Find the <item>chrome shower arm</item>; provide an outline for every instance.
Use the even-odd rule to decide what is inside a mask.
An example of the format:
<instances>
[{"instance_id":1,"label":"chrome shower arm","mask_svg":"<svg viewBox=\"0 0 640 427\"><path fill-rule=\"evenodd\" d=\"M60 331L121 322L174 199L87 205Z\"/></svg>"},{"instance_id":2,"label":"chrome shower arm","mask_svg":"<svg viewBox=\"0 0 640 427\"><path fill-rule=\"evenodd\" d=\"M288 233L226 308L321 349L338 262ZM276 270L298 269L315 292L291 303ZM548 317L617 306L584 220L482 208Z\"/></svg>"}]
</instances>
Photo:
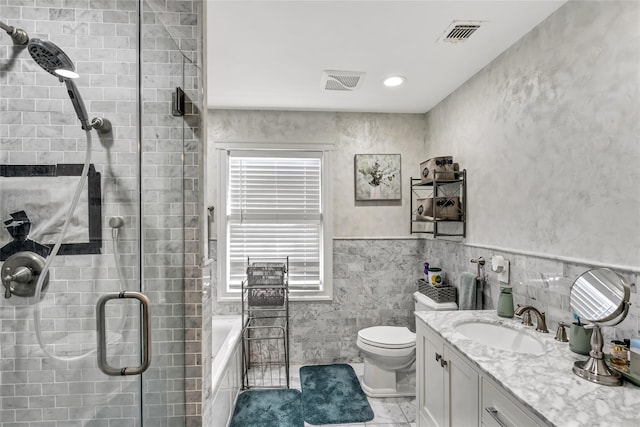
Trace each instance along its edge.
<instances>
[{"instance_id":1,"label":"chrome shower arm","mask_svg":"<svg viewBox=\"0 0 640 427\"><path fill-rule=\"evenodd\" d=\"M29 36L25 31L6 24L0 21L0 28L5 31L10 35L14 43L20 45L26 45L29 40Z\"/></svg>"}]
</instances>

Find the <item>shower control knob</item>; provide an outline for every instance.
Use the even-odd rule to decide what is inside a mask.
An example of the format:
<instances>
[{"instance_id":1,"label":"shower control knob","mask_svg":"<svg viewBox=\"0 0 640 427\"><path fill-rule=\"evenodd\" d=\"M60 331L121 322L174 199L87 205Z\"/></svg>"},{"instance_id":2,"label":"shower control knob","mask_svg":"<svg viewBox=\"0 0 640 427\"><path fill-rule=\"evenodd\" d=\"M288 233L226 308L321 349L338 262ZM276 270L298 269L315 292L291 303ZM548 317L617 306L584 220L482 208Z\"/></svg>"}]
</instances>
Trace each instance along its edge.
<instances>
[{"instance_id":1,"label":"shower control knob","mask_svg":"<svg viewBox=\"0 0 640 427\"><path fill-rule=\"evenodd\" d=\"M45 264L44 258L36 253L28 251L23 251L10 256L3 262L1 277L2 283L5 288L5 298L9 298L12 294L18 296L28 297L34 295L39 278ZM42 291L47 287L49 275L47 271L47 275L43 278Z\"/></svg>"},{"instance_id":2,"label":"shower control knob","mask_svg":"<svg viewBox=\"0 0 640 427\"><path fill-rule=\"evenodd\" d=\"M32 272L29 268L25 267L18 267L12 275L9 275L2 280L11 281L21 283L27 283L32 280L33 276Z\"/></svg>"}]
</instances>

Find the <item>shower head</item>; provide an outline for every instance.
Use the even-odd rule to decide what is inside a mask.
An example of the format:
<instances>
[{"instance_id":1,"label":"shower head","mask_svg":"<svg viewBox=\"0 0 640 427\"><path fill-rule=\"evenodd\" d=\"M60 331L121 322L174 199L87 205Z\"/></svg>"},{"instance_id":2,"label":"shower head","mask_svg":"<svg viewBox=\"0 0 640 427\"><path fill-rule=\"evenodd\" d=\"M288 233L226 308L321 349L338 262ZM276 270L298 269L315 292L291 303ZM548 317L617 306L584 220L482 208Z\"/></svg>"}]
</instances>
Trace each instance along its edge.
<instances>
[{"instance_id":1,"label":"shower head","mask_svg":"<svg viewBox=\"0 0 640 427\"><path fill-rule=\"evenodd\" d=\"M72 79L79 77L75 70L74 64L64 51L52 42L39 39L30 39L28 45L28 50L33 59L47 72L57 77L60 81L65 83L70 98L76 113L84 130L91 130L85 106L79 91Z\"/></svg>"},{"instance_id":2,"label":"shower head","mask_svg":"<svg viewBox=\"0 0 640 427\"><path fill-rule=\"evenodd\" d=\"M46 71L62 80L65 78L73 78L78 76L75 72L75 67L72 61L64 52L64 51L52 42L34 38L29 41L28 46L28 50L33 59ZM70 72L75 74L75 76L65 75L65 72Z\"/></svg>"}]
</instances>

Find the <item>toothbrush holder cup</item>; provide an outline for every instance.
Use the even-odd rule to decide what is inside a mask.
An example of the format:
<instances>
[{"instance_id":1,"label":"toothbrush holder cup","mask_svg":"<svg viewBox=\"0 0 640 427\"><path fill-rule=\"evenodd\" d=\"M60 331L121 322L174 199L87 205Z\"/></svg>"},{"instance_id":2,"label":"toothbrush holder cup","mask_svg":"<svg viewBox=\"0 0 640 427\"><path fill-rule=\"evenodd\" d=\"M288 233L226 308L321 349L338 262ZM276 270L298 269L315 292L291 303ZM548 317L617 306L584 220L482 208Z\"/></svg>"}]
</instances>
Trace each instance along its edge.
<instances>
[{"instance_id":1,"label":"toothbrush holder cup","mask_svg":"<svg viewBox=\"0 0 640 427\"><path fill-rule=\"evenodd\" d=\"M579 325L575 322L570 325L570 333L569 344L570 350L576 353L583 355L588 355L591 350L591 340L593 329L585 329L583 324Z\"/></svg>"}]
</instances>

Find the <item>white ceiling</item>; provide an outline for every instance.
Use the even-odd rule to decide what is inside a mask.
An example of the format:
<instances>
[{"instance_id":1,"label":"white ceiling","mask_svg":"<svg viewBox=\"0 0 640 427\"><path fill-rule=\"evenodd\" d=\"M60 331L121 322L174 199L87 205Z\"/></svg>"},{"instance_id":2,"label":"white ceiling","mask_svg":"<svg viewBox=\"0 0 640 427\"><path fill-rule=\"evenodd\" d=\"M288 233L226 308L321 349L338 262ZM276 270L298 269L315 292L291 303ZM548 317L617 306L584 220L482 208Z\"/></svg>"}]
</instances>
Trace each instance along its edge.
<instances>
[{"instance_id":1,"label":"white ceiling","mask_svg":"<svg viewBox=\"0 0 640 427\"><path fill-rule=\"evenodd\" d=\"M303 1L232 1L208 0L206 6L208 106L215 109L258 109L411 113L425 113L494 59L563 4L566 0L540 1ZM323 70L361 71L367 73L356 91L326 91L321 84ZM464 43L445 43L437 41L453 21L483 21L482 26ZM404 75L408 81L401 87L387 88L382 85L383 78L396 74Z\"/></svg>"}]
</instances>

